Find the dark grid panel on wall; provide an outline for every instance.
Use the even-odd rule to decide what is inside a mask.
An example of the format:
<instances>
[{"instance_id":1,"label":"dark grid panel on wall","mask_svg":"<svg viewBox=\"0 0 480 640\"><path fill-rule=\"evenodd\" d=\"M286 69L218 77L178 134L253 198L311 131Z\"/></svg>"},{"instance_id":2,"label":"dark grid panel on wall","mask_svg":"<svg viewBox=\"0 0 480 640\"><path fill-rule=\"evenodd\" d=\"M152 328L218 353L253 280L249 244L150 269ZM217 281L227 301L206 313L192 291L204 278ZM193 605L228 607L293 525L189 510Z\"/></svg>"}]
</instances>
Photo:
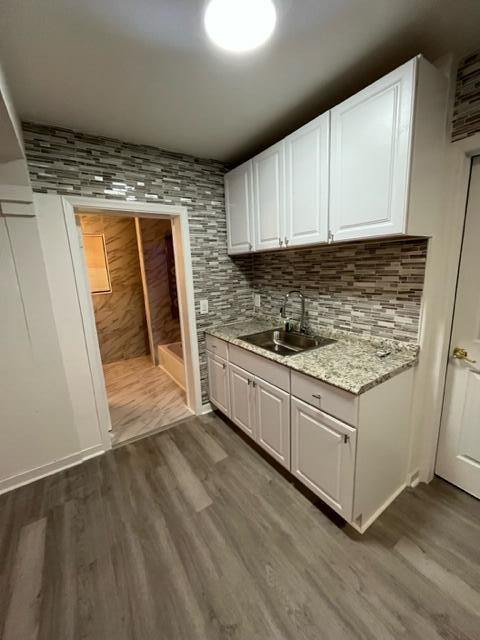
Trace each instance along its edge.
<instances>
[{"instance_id":1,"label":"dark grid panel on wall","mask_svg":"<svg viewBox=\"0 0 480 640\"><path fill-rule=\"evenodd\" d=\"M480 50L460 60L457 75L452 130L452 140L458 140L480 132Z\"/></svg>"},{"instance_id":2,"label":"dark grid panel on wall","mask_svg":"<svg viewBox=\"0 0 480 640\"><path fill-rule=\"evenodd\" d=\"M200 363L203 401L207 401L208 393L204 338L204 329L209 325L233 321L251 311L251 260L250 256L232 261L227 254L223 177L226 169L222 163L164 151L154 147L130 144L106 138L91 136L69 130L24 123L23 130L29 168L33 189L37 192L87 196L120 200L149 202L184 206L188 208L197 328L199 340ZM209 298L209 314L199 314L199 300Z\"/></svg>"},{"instance_id":3,"label":"dark grid panel on wall","mask_svg":"<svg viewBox=\"0 0 480 640\"><path fill-rule=\"evenodd\" d=\"M321 331L322 327L349 330L359 334L400 339L404 341L417 341L427 249L427 239L408 239L399 241L362 242L333 246L259 254L254 255L254 275L255 289L261 296L261 313L278 316L285 292L299 288L307 298L308 325L315 331ZM292 296L287 309L288 315L297 321L300 311L298 297Z\"/></svg>"}]
</instances>

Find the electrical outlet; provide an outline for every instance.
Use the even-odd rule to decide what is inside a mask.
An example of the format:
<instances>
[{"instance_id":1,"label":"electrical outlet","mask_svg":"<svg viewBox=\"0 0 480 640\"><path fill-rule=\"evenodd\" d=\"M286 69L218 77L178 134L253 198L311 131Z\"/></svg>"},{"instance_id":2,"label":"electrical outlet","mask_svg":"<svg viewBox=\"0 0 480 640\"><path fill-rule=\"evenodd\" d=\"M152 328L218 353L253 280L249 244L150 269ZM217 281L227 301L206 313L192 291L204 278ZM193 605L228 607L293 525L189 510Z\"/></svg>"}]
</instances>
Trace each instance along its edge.
<instances>
[{"instance_id":1,"label":"electrical outlet","mask_svg":"<svg viewBox=\"0 0 480 640\"><path fill-rule=\"evenodd\" d=\"M207 314L208 312L208 299L204 299L200 300L200 314Z\"/></svg>"},{"instance_id":2,"label":"electrical outlet","mask_svg":"<svg viewBox=\"0 0 480 640\"><path fill-rule=\"evenodd\" d=\"M261 306L261 299L260 294L254 294L254 306L258 308Z\"/></svg>"}]
</instances>

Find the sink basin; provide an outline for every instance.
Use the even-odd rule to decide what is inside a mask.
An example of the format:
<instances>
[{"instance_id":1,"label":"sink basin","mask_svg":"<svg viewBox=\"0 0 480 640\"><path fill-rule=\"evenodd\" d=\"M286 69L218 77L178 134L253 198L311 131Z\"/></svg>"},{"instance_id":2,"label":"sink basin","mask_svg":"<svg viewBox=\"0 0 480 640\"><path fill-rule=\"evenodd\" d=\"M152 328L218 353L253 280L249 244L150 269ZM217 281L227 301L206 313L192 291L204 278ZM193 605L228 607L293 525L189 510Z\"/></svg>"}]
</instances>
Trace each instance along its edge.
<instances>
[{"instance_id":1,"label":"sink basin","mask_svg":"<svg viewBox=\"0 0 480 640\"><path fill-rule=\"evenodd\" d=\"M239 338L251 344L265 349L283 356L289 356L325 346L336 342L335 340L316 336L311 336L300 333L292 332L288 332L282 329L272 329L244 336Z\"/></svg>"}]
</instances>

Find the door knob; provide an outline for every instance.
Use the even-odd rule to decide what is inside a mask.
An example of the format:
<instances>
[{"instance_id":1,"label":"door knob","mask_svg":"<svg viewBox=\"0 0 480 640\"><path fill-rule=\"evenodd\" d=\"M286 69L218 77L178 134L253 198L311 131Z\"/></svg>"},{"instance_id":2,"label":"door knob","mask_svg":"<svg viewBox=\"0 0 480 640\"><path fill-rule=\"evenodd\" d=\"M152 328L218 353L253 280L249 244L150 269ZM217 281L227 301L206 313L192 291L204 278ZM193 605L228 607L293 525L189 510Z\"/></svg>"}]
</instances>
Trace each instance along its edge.
<instances>
[{"instance_id":1,"label":"door knob","mask_svg":"<svg viewBox=\"0 0 480 640\"><path fill-rule=\"evenodd\" d=\"M463 360L470 363L474 363L477 361L466 357L468 356L468 352L464 349L461 347L455 347L452 354L454 358L459 360Z\"/></svg>"}]
</instances>

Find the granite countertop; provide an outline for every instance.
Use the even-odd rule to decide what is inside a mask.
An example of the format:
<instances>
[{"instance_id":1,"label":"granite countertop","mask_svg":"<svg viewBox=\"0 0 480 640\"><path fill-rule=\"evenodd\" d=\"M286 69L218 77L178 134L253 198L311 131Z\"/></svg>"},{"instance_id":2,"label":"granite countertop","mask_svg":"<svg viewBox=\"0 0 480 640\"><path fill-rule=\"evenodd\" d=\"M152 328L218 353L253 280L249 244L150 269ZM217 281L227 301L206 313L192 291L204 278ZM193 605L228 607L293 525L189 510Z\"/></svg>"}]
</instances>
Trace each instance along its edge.
<instances>
[{"instance_id":1,"label":"granite countertop","mask_svg":"<svg viewBox=\"0 0 480 640\"><path fill-rule=\"evenodd\" d=\"M208 328L205 333L221 339L329 384L358 395L387 380L397 374L415 365L418 357L418 345L389 339L361 337L350 332L326 328L317 333L323 337L334 338L336 342L320 348L291 356L282 356L241 340L239 336L244 336L271 328L277 328L282 325L277 321L250 318L243 321ZM380 351L390 351L390 354L382 358L376 354Z\"/></svg>"}]
</instances>

